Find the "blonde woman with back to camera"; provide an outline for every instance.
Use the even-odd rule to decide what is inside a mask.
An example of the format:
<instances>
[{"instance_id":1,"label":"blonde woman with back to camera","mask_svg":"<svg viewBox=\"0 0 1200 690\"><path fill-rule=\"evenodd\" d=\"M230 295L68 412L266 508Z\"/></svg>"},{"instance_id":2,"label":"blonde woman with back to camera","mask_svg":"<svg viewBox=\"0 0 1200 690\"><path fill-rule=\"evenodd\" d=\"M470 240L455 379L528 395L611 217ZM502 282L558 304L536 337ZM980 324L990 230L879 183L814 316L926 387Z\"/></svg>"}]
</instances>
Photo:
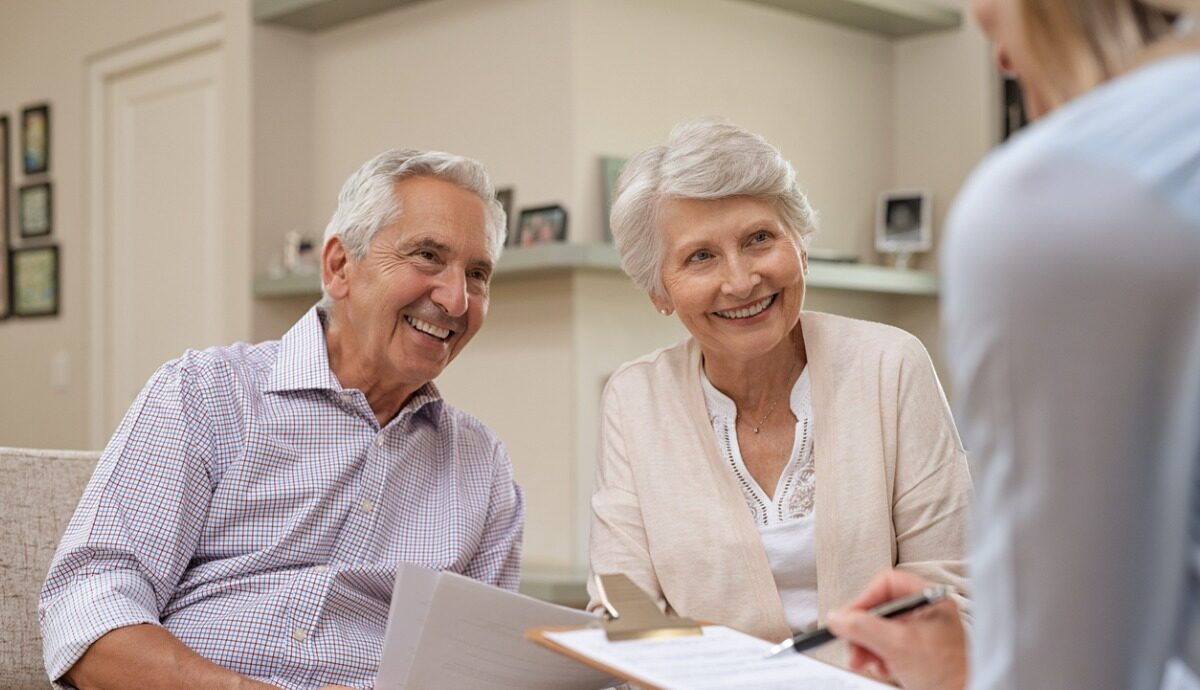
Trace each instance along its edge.
<instances>
[{"instance_id":1,"label":"blonde woman with back to camera","mask_svg":"<svg viewBox=\"0 0 1200 690\"><path fill-rule=\"evenodd\" d=\"M763 138L725 121L699 120L678 126L668 141L633 158L620 176L611 226L624 269L664 316L677 316L692 337L623 366L614 373L605 391L591 538L591 566L594 573L625 573L667 610L777 641L822 622L826 612L850 601L879 569L895 567L950 587L960 602L966 591L963 557L970 482L963 449L928 354L915 337L893 327L804 310L807 238L814 229L814 216L789 163ZM845 649L829 645L818 656L844 665Z\"/></svg>"},{"instance_id":2,"label":"blonde woman with back to camera","mask_svg":"<svg viewBox=\"0 0 1200 690\"><path fill-rule=\"evenodd\" d=\"M993 44L998 65L1020 78L1031 116L1038 121L980 164L954 206L942 255L944 343L978 484L971 554L975 621L969 668L960 625L950 610L938 606L902 621L876 619L862 609L925 586L908 573L884 573L847 609L830 616L834 632L853 641L852 665L880 669L911 690L1005 689L1194 690L1200 687L1200 38L1196 33L1197 0L973 0L974 14Z\"/></svg>"}]
</instances>

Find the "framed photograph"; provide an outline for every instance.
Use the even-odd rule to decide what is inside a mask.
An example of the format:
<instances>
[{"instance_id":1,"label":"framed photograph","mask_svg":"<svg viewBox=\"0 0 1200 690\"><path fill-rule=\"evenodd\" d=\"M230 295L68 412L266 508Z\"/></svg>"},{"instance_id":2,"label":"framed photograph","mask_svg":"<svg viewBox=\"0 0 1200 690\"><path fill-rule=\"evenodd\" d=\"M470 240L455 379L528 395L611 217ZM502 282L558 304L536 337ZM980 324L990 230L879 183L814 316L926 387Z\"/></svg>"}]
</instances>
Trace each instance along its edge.
<instances>
[{"instance_id":1,"label":"framed photograph","mask_svg":"<svg viewBox=\"0 0 1200 690\"><path fill-rule=\"evenodd\" d=\"M627 162L627 158L613 157L602 157L600 161L601 167L603 202L603 226L605 230L605 240L611 242L612 238L610 218L612 207L616 197L617 181L620 173Z\"/></svg>"},{"instance_id":2,"label":"framed photograph","mask_svg":"<svg viewBox=\"0 0 1200 690\"><path fill-rule=\"evenodd\" d=\"M887 191L880 196L876 222L876 247L878 251L888 253L907 253L930 250L932 246L932 196L930 192L919 190Z\"/></svg>"},{"instance_id":3,"label":"framed photograph","mask_svg":"<svg viewBox=\"0 0 1200 690\"><path fill-rule=\"evenodd\" d=\"M553 242L561 242L565 240L567 228L567 211L562 207L558 205L525 209L521 211L517 230L513 235L510 244L514 246L524 247Z\"/></svg>"},{"instance_id":4,"label":"framed photograph","mask_svg":"<svg viewBox=\"0 0 1200 690\"><path fill-rule=\"evenodd\" d=\"M1027 124L1028 120L1024 105L1023 94L1018 81L1014 77L1004 76L1002 80L1002 141L1006 140Z\"/></svg>"},{"instance_id":5,"label":"framed photograph","mask_svg":"<svg viewBox=\"0 0 1200 690\"><path fill-rule=\"evenodd\" d=\"M506 231L511 233L512 225L512 215L514 192L513 187L507 187L496 190L496 198L500 203L505 214L506 222Z\"/></svg>"},{"instance_id":6,"label":"framed photograph","mask_svg":"<svg viewBox=\"0 0 1200 690\"><path fill-rule=\"evenodd\" d=\"M8 316L9 308L9 295L8 264L7 260L9 239L10 197L11 185L9 163L11 159L10 152L9 120L7 115L0 115L0 321Z\"/></svg>"},{"instance_id":7,"label":"framed photograph","mask_svg":"<svg viewBox=\"0 0 1200 690\"><path fill-rule=\"evenodd\" d=\"M21 146L24 174L29 175L47 172L49 168L50 146L50 112L48 104L42 104L24 109L22 113Z\"/></svg>"},{"instance_id":8,"label":"framed photograph","mask_svg":"<svg viewBox=\"0 0 1200 690\"><path fill-rule=\"evenodd\" d=\"M9 271L12 315L22 317L51 316L57 315L59 311L59 254L57 245L44 247L15 249L9 252Z\"/></svg>"},{"instance_id":9,"label":"framed photograph","mask_svg":"<svg viewBox=\"0 0 1200 690\"><path fill-rule=\"evenodd\" d=\"M29 238L47 236L52 232L52 191L50 182L43 182L22 186L19 191L18 204L18 213L20 233L21 238Z\"/></svg>"}]
</instances>

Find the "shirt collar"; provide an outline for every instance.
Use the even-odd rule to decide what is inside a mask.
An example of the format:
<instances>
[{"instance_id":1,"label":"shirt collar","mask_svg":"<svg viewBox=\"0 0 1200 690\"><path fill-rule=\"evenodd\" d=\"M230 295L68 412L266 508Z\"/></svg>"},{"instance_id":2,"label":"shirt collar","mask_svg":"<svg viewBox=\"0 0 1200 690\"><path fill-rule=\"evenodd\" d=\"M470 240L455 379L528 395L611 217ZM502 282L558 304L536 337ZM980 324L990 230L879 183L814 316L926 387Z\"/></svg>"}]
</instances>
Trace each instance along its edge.
<instances>
[{"instance_id":1,"label":"shirt collar","mask_svg":"<svg viewBox=\"0 0 1200 690\"><path fill-rule=\"evenodd\" d=\"M734 401L714 386L708 378L701 364L700 371L701 383L710 417L720 416L732 418L737 417L737 408ZM798 420L810 415L811 411L811 391L809 377L809 368L805 366L793 387L789 397L789 407Z\"/></svg>"},{"instance_id":2,"label":"shirt collar","mask_svg":"<svg viewBox=\"0 0 1200 690\"><path fill-rule=\"evenodd\" d=\"M314 306L283 336L268 381L267 392L279 392L299 390L324 390L339 392L344 389L330 368L325 333L325 324L328 317L318 306ZM435 422L443 401L439 390L431 380L416 390L397 416L402 417L407 412L415 415L419 413Z\"/></svg>"},{"instance_id":3,"label":"shirt collar","mask_svg":"<svg viewBox=\"0 0 1200 690\"><path fill-rule=\"evenodd\" d=\"M330 368L324 329L325 314L315 305L282 337L268 381L266 392L276 392L314 389L340 391L342 387Z\"/></svg>"}]
</instances>

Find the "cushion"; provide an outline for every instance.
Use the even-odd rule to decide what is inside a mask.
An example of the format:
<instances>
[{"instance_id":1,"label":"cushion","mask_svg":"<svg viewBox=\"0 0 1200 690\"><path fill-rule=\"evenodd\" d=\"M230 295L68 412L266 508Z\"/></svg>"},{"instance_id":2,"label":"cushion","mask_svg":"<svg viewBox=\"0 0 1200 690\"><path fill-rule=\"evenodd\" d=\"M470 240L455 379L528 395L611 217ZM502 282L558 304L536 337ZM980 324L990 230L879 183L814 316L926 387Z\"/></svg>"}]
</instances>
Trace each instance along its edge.
<instances>
[{"instance_id":1,"label":"cushion","mask_svg":"<svg viewBox=\"0 0 1200 690\"><path fill-rule=\"evenodd\" d=\"M0 447L0 505L4 513L0 521L0 622L0 689L50 688L43 663L41 636L37 613L37 600L52 557L96 464L99 452L30 450Z\"/></svg>"}]
</instances>

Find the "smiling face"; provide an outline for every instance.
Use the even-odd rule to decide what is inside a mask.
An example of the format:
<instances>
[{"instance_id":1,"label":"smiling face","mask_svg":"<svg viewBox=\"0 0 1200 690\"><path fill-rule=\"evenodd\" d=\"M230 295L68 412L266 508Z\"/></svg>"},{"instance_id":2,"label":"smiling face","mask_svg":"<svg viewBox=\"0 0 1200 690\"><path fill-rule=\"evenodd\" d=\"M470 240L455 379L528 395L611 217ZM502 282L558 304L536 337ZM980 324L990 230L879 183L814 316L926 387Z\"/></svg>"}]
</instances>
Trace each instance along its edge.
<instances>
[{"instance_id":1,"label":"smiling face","mask_svg":"<svg viewBox=\"0 0 1200 690\"><path fill-rule=\"evenodd\" d=\"M726 357L744 361L765 355L787 340L797 323L804 298L804 254L769 201L746 197L731 197L717 200L673 199L664 202L660 222L663 245L662 280L666 294L652 297L657 308L675 311L708 357Z\"/></svg>"},{"instance_id":2,"label":"smiling face","mask_svg":"<svg viewBox=\"0 0 1200 690\"><path fill-rule=\"evenodd\" d=\"M328 241L324 255L325 287L335 302L328 332L331 365L344 386L363 389L372 398L369 388L403 392L402 398L439 375L479 330L487 313L492 262L484 203L473 193L450 182L428 177L413 177L394 185L401 212L396 223L378 231L361 260L348 259L338 237Z\"/></svg>"},{"instance_id":3,"label":"smiling face","mask_svg":"<svg viewBox=\"0 0 1200 690\"><path fill-rule=\"evenodd\" d=\"M1031 120L1040 117L1048 110L1039 80L1040 72L1034 68L1035 64L1025 31L1019 0L972 0L972 10L977 22L992 44L995 63L1002 72L1016 76L1021 86L1027 113Z\"/></svg>"}]
</instances>

